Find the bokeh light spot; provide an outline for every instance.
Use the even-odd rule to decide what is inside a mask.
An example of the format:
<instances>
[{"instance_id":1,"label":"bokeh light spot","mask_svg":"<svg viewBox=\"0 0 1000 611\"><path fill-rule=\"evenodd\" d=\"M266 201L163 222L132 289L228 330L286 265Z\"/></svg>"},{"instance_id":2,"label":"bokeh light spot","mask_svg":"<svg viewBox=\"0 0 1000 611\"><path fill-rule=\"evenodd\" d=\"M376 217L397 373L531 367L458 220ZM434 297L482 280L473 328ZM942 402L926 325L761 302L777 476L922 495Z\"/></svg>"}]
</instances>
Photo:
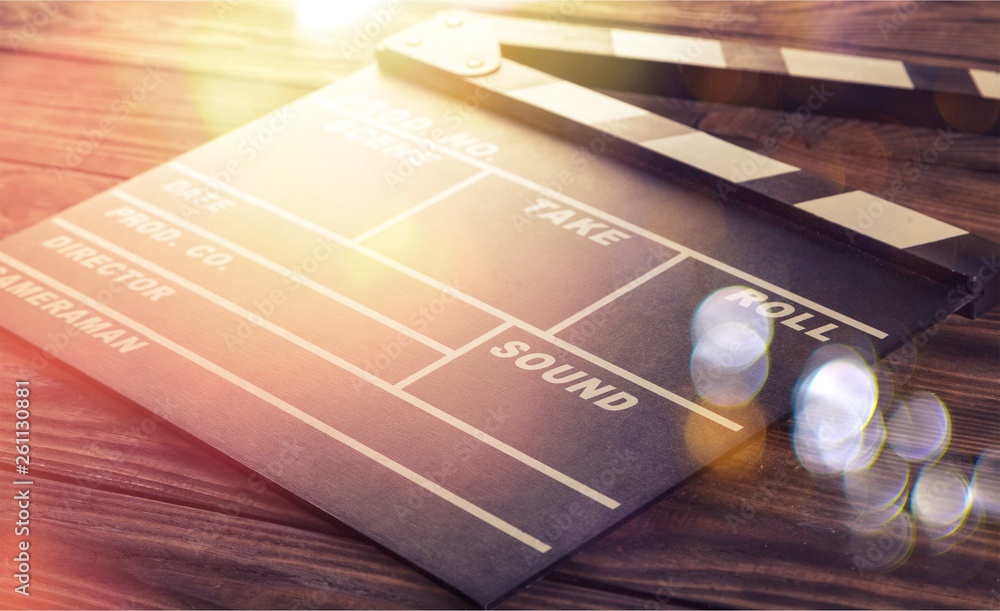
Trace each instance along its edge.
<instances>
[{"instance_id":1,"label":"bokeh light spot","mask_svg":"<svg viewBox=\"0 0 1000 611\"><path fill-rule=\"evenodd\" d=\"M871 532L856 536L852 544L854 566L863 573L867 572L886 573L902 566L911 555L915 541L915 529L910 514L900 510L893 518Z\"/></svg>"},{"instance_id":2,"label":"bokeh light spot","mask_svg":"<svg viewBox=\"0 0 1000 611\"><path fill-rule=\"evenodd\" d=\"M745 326L737 323L728 323L713 328L695 345L690 363L692 380L699 396L717 406L732 407L745 405L758 393L766 380L769 366L765 346L760 337Z\"/></svg>"},{"instance_id":3,"label":"bokeh light spot","mask_svg":"<svg viewBox=\"0 0 1000 611\"><path fill-rule=\"evenodd\" d=\"M718 326L725 324L739 324L746 327L759 337L765 348L769 345L773 335L773 320L759 315L753 309L739 306L737 298L733 300L727 299L749 288L745 286L736 285L726 287L713 292L700 303L692 317L691 332L692 343L696 343L708 332Z\"/></svg>"},{"instance_id":4,"label":"bokeh light spot","mask_svg":"<svg viewBox=\"0 0 1000 611\"><path fill-rule=\"evenodd\" d=\"M793 441L797 455L805 467L816 473L833 473L863 468L875 458L881 445L881 423L874 425L871 433L865 433L873 417L878 400L878 386L872 370L862 358L852 351L835 346L835 350L826 351L834 357L826 359L818 352L815 360L819 363L798 385L795 402L795 426Z\"/></svg>"},{"instance_id":5,"label":"bokeh light spot","mask_svg":"<svg viewBox=\"0 0 1000 611\"><path fill-rule=\"evenodd\" d=\"M773 333L773 324L770 318L758 315L751 309L742 307L730 297L747 289L741 286L730 286L716 291L703 300L694 313L691 324L692 352L690 367L692 381L700 397L716 406L737 407L746 405L756 396L766 381L769 369L768 349Z\"/></svg>"},{"instance_id":6,"label":"bokeh light spot","mask_svg":"<svg viewBox=\"0 0 1000 611\"><path fill-rule=\"evenodd\" d=\"M926 464L922 469L914 486L911 496L911 506L913 514L923 528L935 539L952 534L961 526L968 515L972 504L972 495L968 481L958 469L949 463Z\"/></svg>"},{"instance_id":7,"label":"bokeh light spot","mask_svg":"<svg viewBox=\"0 0 1000 611\"><path fill-rule=\"evenodd\" d=\"M994 519L1000 519L1000 451L996 448L990 448L983 452L977 461L971 485L974 501L988 516Z\"/></svg>"},{"instance_id":8,"label":"bokeh light spot","mask_svg":"<svg viewBox=\"0 0 1000 611\"><path fill-rule=\"evenodd\" d=\"M864 535L877 535L901 513L905 513L906 497L901 495L895 502L882 508L867 510L860 510L856 508L854 518L849 524L855 534Z\"/></svg>"},{"instance_id":9,"label":"bokeh light spot","mask_svg":"<svg viewBox=\"0 0 1000 611\"><path fill-rule=\"evenodd\" d=\"M915 462L934 460L941 456L947 448L950 438L950 418L946 406L935 396L927 392L920 392L914 394L904 401L897 402L894 410L887 423L887 441L894 451L905 459Z\"/></svg>"},{"instance_id":10,"label":"bokeh light spot","mask_svg":"<svg viewBox=\"0 0 1000 611\"><path fill-rule=\"evenodd\" d=\"M892 453L887 452L880 455L870 468L845 472L843 481L845 494L848 500L854 508L863 513L878 512L898 503L901 499L905 500L905 492L909 477L909 466L905 460Z\"/></svg>"}]
</instances>

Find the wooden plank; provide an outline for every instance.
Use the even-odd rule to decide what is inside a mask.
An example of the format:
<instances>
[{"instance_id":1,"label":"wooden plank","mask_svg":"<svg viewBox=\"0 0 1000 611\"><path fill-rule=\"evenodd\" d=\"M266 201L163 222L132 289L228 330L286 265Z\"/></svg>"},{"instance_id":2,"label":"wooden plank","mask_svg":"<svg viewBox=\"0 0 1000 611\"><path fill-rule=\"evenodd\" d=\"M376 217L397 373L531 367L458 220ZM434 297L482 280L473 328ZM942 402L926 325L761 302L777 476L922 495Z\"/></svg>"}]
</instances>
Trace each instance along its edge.
<instances>
[{"instance_id":1,"label":"wooden plank","mask_svg":"<svg viewBox=\"0 0 1000 611\"><path fill-rule=\"evenodd\" d=\"M775 430L759 446L734 455L646 513L587 548L562 569L580 579L612 583L629 591L641 591L661 602L710 601L725 607L814 608L826 606L834 599L846 607L935 607L988 605L998 570L996 524L985 525L971 538L943 556L935 556L921 539L908 562L896 571L884 574L859 569L878 543L852 534L851 512L835 480L815 478L788 457L792 455L786 431ZM926 580L934 580L934 589L919 585Z\"/></svg>"},{"instance_id":2,"label":"wooden plank","mask_svg":"<svg viewBox=\"0 0 1000 611\"><path fill-rule=\"evenodd\" d=\"M11 56L0 75L5 110L0 123L6 134L0 142L0 156L10 159L15 149L18 160L44 168L54 186L61 186L61 179L72 169L125 179L205 142L307 93L310 89L278 83L249 81L229 78L209 79L155 66L116 65L112 70L105 64L23 54ZM69 74L69 78L55 82L46 76L54 72Z\"/></svg>"},{"instance_id":3,"label":"wooden plank","mask_svg":"<svg viewBox=\"0 0 1000 611\"><path fill-rule=\"evenodd\" d=\"M42 558L68 570L50 572L32 608L265 606L276 607L455 607L467 604L329 520L320 518L275 491L246 491L247 473L163 426L151 437L129 435L147 416L145 411L54 363L34 379L51 399L40 422L38 458L45 467L38 508L47 535L40 539ZM52 22L18 52L10 52L11 13L23 14L26 5L3 3L0 42L8 50L0 60L0 158L0 211L3 237L261 113L350 69L354 62L338 63L336 40L296 42L275 17L286 9L245 4L223 21L207 13L211 5L176 4L151 13L141 4L66 3L66 17ZM936 558L917 555L896 574L859 576L851 565L840 490L787 464L792 452L785 433L778 429L737 457L729 470L721 465L694 478L677 493L591 546L548 578L506 603L512 608L723 606L995 606L996 562L961 571L972 560L996 557L998 535L995 521L969 540L986 546L984 554L970 548ZM976 41L996 32L996 5L919 5L919 10L883 42L878 20L891 19L896 6L795 3L766 7L740 3L722 34L821 48L867 48L899 58L933 55L929 49L948 49L949 55L932 58L942 64L995 66L995 54ZM940 393L953 415L952 451L971 459L1000 435L996 416L998 316L994 313L976 322L949 318L912 360L902 355L890 360L899 377L898 392L927 389ZM908 157L933 143L933 135L814 117L777 153L833 178L844 176L856 188L876 189L901 170ZM907 206L988 235L997 233L995 142L964 137L905 193ZM54 183L47 168L158 60L174 69L140 109L126 117L92 160ZM579 16L678 25L697 35L730 4L601 6L579 3ZM677 102L675 115L743 145L777 121L773 115ZM30 347L5 332L0 335L3 388L32 368ZM209 557L185 548L183 536L207 522L225 524L223 541ZM754 517L734 533L724 518L741 510L745 498ZM234 519L223 503L237 501L249 494L249 507ZM121 518L128 528L113 528L108 511ZM108 562L95 561L96 549L107 550ZM540 14L563 3L525 9ZM11 462L10 446L3 446L0 461ZM192 56L176 52L181 39ZM10 430L9 412L4 410L3 430ZM10 516L6 498L0 515Z\"/></svg>"},{"instance_id":4,"label":"wooden plank","mask_svg":"<svg viewBox=\"0 0 1000 611\"><path fill-rule=\"evenodd\" d=\"M358 35L352 26L333 32L309 32L296 27L294 5L289 2L231 1L216 2L141 2L116 5L110 2L35 4L34 9L5 2L4 34L0 39L0 48L20 54L36 54L123 66L154 66L191 74L208 74L263 82L318 86L342 76L370 62L374 38L416 22L432 12L433 8L416 6L390 12L391 19L383 25L372 17L358 25L362 28L371 20L372 25L367 38Z\"/></svg>"},{"instance_id":5,"label":"wooden plank","mask_svg":"<svg viewBox=\"0 0 1000 611\"><path fill-rule=\"evenodd\" d=\"M33 488L40 493L34 514L39 532L32 545L38 550L33 570L38 571L31 603L34 608L50 606L133 608L150 607L201 608L219 607L268 608L299 605L311 608L409 608L417 605L450 608L463 603L456 597L365 542L302 529L302 525L286 525L257 518L141 498L96 488L82 499L78 487L40 477ZM51 502L61 498L80 501L67 506ZM15 602L6 591L5 599Z\"/></svg>"}]
</instances>

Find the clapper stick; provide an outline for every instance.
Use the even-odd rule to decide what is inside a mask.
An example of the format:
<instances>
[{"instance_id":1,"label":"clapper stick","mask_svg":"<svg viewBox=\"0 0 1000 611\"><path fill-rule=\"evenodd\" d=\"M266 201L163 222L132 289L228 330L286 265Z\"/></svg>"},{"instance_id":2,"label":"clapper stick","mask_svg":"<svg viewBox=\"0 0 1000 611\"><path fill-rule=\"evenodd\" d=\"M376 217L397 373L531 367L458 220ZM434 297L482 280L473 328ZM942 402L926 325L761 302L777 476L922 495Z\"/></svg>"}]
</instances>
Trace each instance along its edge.
<instances>
[{"instance_id":1,"label":"clapper stick","mask_svg":"<svg viewBox=\"0 0 1000 611\"><path fill-rule=\"evenodd\" d=\"M905 269L955 287L960 298L953 302L957 312L973 318L1000 303L1000 277L993 272L1000 245L872 194L850 188L762 154L732 144L714 136L505 57L493 18L460 11L448 11L387 39L378 51L379 65L384 71L414 79L460 96L474 95L482 105L583 143L604 139L607 153L657 173L664 172L689 178L713 188L723 200L734 200L769 211ZM645 41L646 57L655 57L653 42ZM996 96L986 76L981 91ZM584 44L567 44L568 53L577 53ZM627 63L628 55L619 48L618 61ZM545 57L547 51L535 49L534 57ZM528 48L522 39L520 49Z\"/></svg>"},{"instance_id":2,"label":"clapper stick","mask_svg":"<svg viewBox=\"0 0 1000 611\"><path fill-rule=\"evenodd\" d=\"M548 21L496 16L492 18L505 57L586 86L699 99L703 101L783 110L796 113L803 106L823 114L996 135L1000 132L1000 73L994 69L934 66L910 61L765 45L758 43Z\"/></svg>"}]
</instances>

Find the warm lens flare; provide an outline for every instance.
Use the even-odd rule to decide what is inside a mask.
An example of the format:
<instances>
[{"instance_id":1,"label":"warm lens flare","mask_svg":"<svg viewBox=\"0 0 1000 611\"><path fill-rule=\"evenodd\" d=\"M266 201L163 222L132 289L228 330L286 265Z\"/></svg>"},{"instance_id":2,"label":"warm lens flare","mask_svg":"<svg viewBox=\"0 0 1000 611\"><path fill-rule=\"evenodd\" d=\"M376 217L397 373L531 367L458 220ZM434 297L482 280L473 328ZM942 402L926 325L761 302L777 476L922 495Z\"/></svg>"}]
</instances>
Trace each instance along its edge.
<instances>
[{"instance_id":1,"label":"warm lens flare","mask_svg":"<svg viewBox=\"0 0 1000 611\"><path fill-rule=\"evenodd\" d=\"M325 31L355 25L374 13L383 0L353 0L349 2L329 0L295 0L296 24L300 30L313 31Z\"/></svg>"}]
</instances>

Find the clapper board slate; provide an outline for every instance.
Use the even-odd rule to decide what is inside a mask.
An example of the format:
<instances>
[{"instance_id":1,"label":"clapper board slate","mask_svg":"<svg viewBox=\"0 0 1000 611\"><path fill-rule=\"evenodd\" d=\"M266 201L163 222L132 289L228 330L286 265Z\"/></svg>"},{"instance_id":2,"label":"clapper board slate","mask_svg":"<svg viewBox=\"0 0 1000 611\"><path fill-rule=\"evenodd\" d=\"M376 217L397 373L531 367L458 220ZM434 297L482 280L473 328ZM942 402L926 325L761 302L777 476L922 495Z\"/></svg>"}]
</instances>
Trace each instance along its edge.
<instances>
[{"instance_id":1,"label":"clapper board slate","mask_svg":"<svg viewBox=\"0 0 1000 611\"><path fill-rule=\"evenodd\" d=\"M380 62L4 240L0 252L0 301L9 329L44 348L56 337L69 336L60 358L243 463L419 566L482 605L493 604L789 411L796 382L821 347L843 345L870 362L896 347L943 311L976 314L996 304L998 291L980 269L997 257L997 245L874 196L852 191L585 88L504 59L489 19L449 12L385 42ZM748 376L729 374L724 361L761 347ZM852 211L875 202L870 226L851 227ZM281 454L282 440L294 440L301 452ZM712 335L728 323L736 336Z\"/></svg>"}]
</instances>

